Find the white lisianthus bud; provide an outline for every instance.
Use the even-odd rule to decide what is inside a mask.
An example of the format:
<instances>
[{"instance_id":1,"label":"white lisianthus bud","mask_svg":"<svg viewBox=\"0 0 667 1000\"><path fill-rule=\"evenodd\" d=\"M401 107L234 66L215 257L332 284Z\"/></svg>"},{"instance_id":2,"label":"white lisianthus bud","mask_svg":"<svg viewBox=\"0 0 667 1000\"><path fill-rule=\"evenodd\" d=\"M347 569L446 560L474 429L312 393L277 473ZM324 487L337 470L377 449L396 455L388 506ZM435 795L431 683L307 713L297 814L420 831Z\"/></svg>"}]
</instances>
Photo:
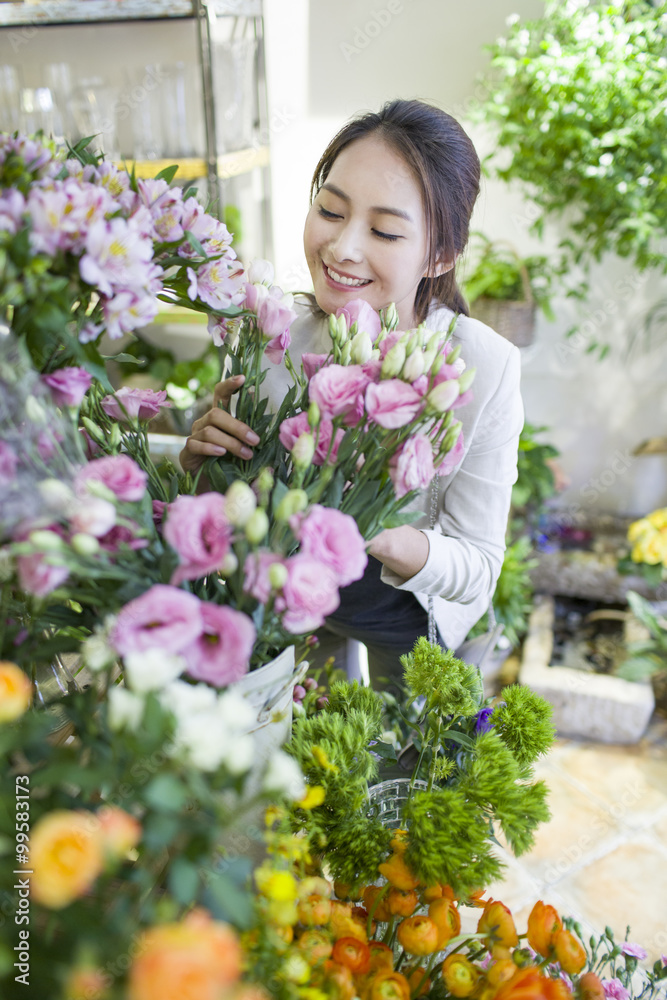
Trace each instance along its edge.
<instances>
[{"instance_id":1,"label":"white lisianthus bud","mask_svg":"<svg viewBox=\"0 0 667 1000\"><path fill-rule=\"evenodd\" d=\"M256 481L257 489L261 492L267 492L272 489L275 481L272 470L268 467L264 467L260 472Z\"/></svg>"},{"instance_id":2,"label":"white lisianthus bud","mask_svg":"<svg viewBox=\"0 0 667 1000\"><path fill-rule=\"evenodd\" d=\"M429 373L437 355L437 350L429 348L424 351L422 357L423 361L424 372Z\"/></svg>"},{"instance_id":3,"label":"white lisianthus bud","mask_svg":"<svg viewBox=\"0 0 667 1000\"><path fill-rule=\"evenodd\" d=\"M106 440L104 435L100 428L91 420L85 416L81 416L81 422L85 429L93 440L99 444L106 444Z\"/></svg>"},{"instance_id":4,"label":"white lisianthus bud","mask_svg":"<svg viewBox=\"0 0 667 1000\"><path fill-rule=\"evenodd\" d=\"M461 374L458 379L461 394L469 388L473 381L476 373L476 368L470 368Z\"/></svg>"},{"instance_id":5,"label":"white lisianthus bud","mask_svg":"<svg viewBox=\"0 0 667 1000\"><path fill-rule=\"evenodd\" d=\"M372 352L369 360L376 361L380 360L380 353L379 349L374 348Z\"/></svg>"},{"instance_id":6,"label":"white lisianthus bud","mask_svg":"<svg viewBox=\"0 0 667 1000\"><path fill-rule=\"evenodd\" d=\"M55 552L63 550L65 546L65 542L59 535L52 531L44 529L45 530L36 530L30 533L28 540L33 546L43 552Z\"/></svg>"},{"instance_id":7,"label":"white lisianthus bud","mask_svg":"<svg viewBox=\"0 0 667 1000\"><path fill-rule=\"evenodd\" d=\"M111 447L115 449L119 448L122 442L122 438L120 430L118 423L113 423L109 437L109 443Z\"/></svg>"},{"instance_id":8,"label":"white lisianthus bud","mask_svg":"<svg viewBox=\"0 0 667 1000\"><path fill-rule=\"evenodd\" d=\"M113 503L100 497L93 496L78 500L70 516L70 526L76 532L93 535L99 538L106 534L116 523L116 509ZM98 485L103 485L97 481L89 481L89 486L94 482Z\"/></svg>"},{"instance_id":9,"label":"white lisianthus bud","mask_svg":"<svg viewBox=\"0 0 667 1000\"><path fill-rule=\"evenodd\" d=\"M413 330L408 332L405 336L406 357L410 357L413 352L419 347L419 336L417 331ZM403 342L403 338L401 338L401 342Z\"/></svg>"},{"instance_id":10,"label":"white lisianthus bud","mask_svg":"<svg viewBox=\"0 0 667 1000\"><path fill-rule=\"evenodd\" d=\"M64 513L69 507L74 499L74 495L72 491L68 486L56 479L48 478L39 483L38 488L41 496L49 511Z\"/></svg>"},{"instance_id":11,"label":"white lisianthus bud","mask_svg":"<svg viewBox=\"0 0 667 1000\"><path fill-rule=\"evenodd\" d=\"M179 677L187 667L187 663L183 657L178 655L171 655L162 649L150 648L139 652L125 655L123 659L125 676L131 690L137 693L143 694L155 690L160 690L167 684Z\"/></svg>"},{"instance_id":12,"label":"white lisianthus bud","mask_svg":"<svg viewBox=\"0 0 667 1000\"><path fill-rule=\"evenodd\" d=\"M107 502L113 505L117 498L112 490L99 480L93 479L86 479L84 485L87 493ZM80 502L89 502L89 498L87 497Z\"/></svg>"},{"instance_id":13,"label":"white lisianthus bud","mask_svg":"<svg viewBox=\"0 0 667 1000\"><path fill-rule=\"evenodd\" d=\"M280 300L280 304L286 308L291 309L294 304L294 295L290 292L283 292Z\"/></svg>"},{"instance_id":14,"label":"white lisianthus bud","mask_svg":"<svg viewBox=\"0 0 667 1000\"><path fill-rule=\"evenodd\" d=\"M462 421L455 421L447 431L440 447L439 452L439 457L443 457L452 449L459 437L462 427Z\"/></svg>"},{"instance_id":15,"label":"white lisianthus bud","mask_svg":"<svg viewBox=\"0 0 667 1000\"><path fill-rule=\"evenodd\" d=\"M0 584L9 581L12 577L14 573L14 561L11 554L7 548L0 548Z\"/></svg>"},{"instance_id":16,"label":"white lisianthus bud","mask_svg":"<svg viewBox=\"0 0 667 1000\"><path fill-rule=\"evenodd\" d=\"M349 332L345 315L342 313L336 319L339 343L343 344L347 341Z\"/></svg>"},{"instance_id":17,"label":"white lisianthus bud","mask_svg":"<svg viewBox=\"0 0 667 1000\"><path fill-rule=\"evenodd\" d=\"M309 404L308 411L308 423L311 428L315 428L319 425L321 417L320 409L318 405L314 400Z\"/></svg>"},{"instance_id":18,"label":"white lisianthus bud","mask_svg":"<svg viewBox=\"0 0 667 1000\"><path fill-rule=\"evenodd\" d=\"M82 556L91 556L97 554L100 548L99 541L93 535L82 532L78 532L72 536L70 543L73 550L78 554Z\"/></svg>"},{"instance_id":19,"label":"white lisianthus bud","mask_svg":"<svg viewBox=\"0 0 667 1000\"><path fill-rule=\"evenodd\" d=\"M311 464L315 450L315 441L314 436L310 433L305 432L299 436L292 448L291 453L294 464L298 468L306 468Z\"/></svg>"},{"instance_id":20,"label":"white lisianthus bud","mask_svg":"<svg viewBox=\"0 0 667 1000\"><path fill-rule=\"evenodd\" d=\"M399 318L397 309L395 303L391 303L383 312L383 326L390 332L398 326Z\"/></svg>"},{"instance_id":21,"label":"white lisianthus bud","mask_svg":"<svg viewBox=\"0 0 667 1000\"><path fill-rule=\"evenodd\" d=\"M41 426L45 425L48 421L48 416L45 409L37 398L30 394L27 398L25 404L25 410L26 416L31 423Z\"/></svg>"},{"instance_id":22,"label":"white lisianthus bud","mask_svg":"<svg viewBox=\"0 0 667 1000\"><path fill-rule=\"evenodd\" d=\"M288 490L278 505L276 512L276 518L281 521L287 522L291 516L305 510L308 505L308 497L305 490L299 489Z\"/></svg>"},{"instance_id":23,"label":"white lisianthus bud","mask_svg":"<svg viewBox=\"0 0 667 1000\"><path fill-rule=\"evenodd\" d=\"M419 343L422 348L425 347L432 334L428 327L427 327L425 323L421 323L417 328L416 332L417 332Z\"/></svg>"},{"instance_id":24,"label":"white lisianthus bud","mask_svg":"<svg viewBox=\"0 0 667 1000\"><path fill-rule=\"evenodd\" d=\"M403 367L402 378L411 383L421 376L424 372L424 355L421 350L415 350L408 357Z\"/></svg>"},{"instance_id":25,"label":"white lisianthus bud","mask_svg":"<svg viewBox=\"0 0 667 1000\"><path fill-rule=\"evenodd\" d=\"M330 314L328 324L329 330L329 334L332 340L337 344L339 339L338 332L337 318L332 314Z\"/></svg>"},{"instance_id":26,"label":"white lisianthus bud","mask_svg":"<svg viewBox=\"0 0 667 1000\"><path fill-rule=\"evenodd\" d=\"M276 562L269 567L268 576L272 589L277 590L281 590L286 583L289 575L286 567L281 563Z\"/></svg>"},{"instance_id":27,"label":"white lisianthus bud","mask_svg":"<svg viewBox=\"0 0 667 1000\"><path fill-rule=\"evenodd\" d=\"M97 626L93 634L82 643L81 650L83 661L86 667L95 672L100 671L112 665L117 660L117 654L114 648L110 645L109 634L115 622L115 616L106 616L103 626Z\"/></svg>"},{"instance_id":28,"label":"white lisianthus bud","mask_svg":"<svg viewBox=\"0 0 667 1000\"><path fill-rule=\"evenodd\" d=\"M348 339L342 344L341 351L340 363L344 365L349 365L351 358L351 343Z\"/></svg>"},{"instance_id":29,"label":"white lisianthus bud","mask_svg":"<svg viewBox=\"0 0 667 1000\"><path fill-rule=\"evenodd\" d=\"M350 344L350 356L353 363L361 365L368 361L372 355L373 349L372 341L370 335L364 331L360 331L355 335Z\"/></svg>"},{"instance_id":30,"label":"white lisianthus bud","mask_svg":"<svg viewBox=\"0 0 667 1000\"><path fill-rule=\"evenodd\" d=\"M142 697L123 687L115 685L110 688L108 695L108 721L111 731L119 731L125 728L135 732L141 723L144 712L144 701Z\"/></svg>"},{"instance_id":31,"label":"white lisianthus bud","mask_svg":"<svg viewBox=\"0 0 667 1000\"><path fill-rule=\"evenodd\" d=\"M252 260L248 268L247 275L248 282L254 284L261 284L269 286L273 284L275 275L272 263L267 260L257 258Z\"/></svg>"},{"instance_id":32,"label":"white lisianthus bud","mask_svg":"<svg viewBox=\"0 0 667 1000\"><path fill-rule=\"evenodd\" d=\"M229 487L225 494L225 500L224 511L227 518L233 525L243 527L258 505L256 497L250 486L241 480L235 480Z\"/></svg>"},{"instance_id":33,"label":"white lisianthus bud","mask_svg":"<svg viewBox=\"0 0 667 1000\"><path fill-rule=\"evenodd\" d=\"M269 529L269 520L265 510L261 508L257 508L245 524L245 534L248 540L252 544L259 544L265 537Z\"/></svg>"},{"instance_id":34,"label":"white lisianthus bud","mask_svg":"<svg viewBox=\"0 0 667 1000\"><path fill-rule=\"evenodd\" d=\"M441 353L437 353L435 358L430 368L430 373L433 375L437 375L440 371L442 367L445 362L444 357Z\"/></svg>"},{"instance_id":35,"label":"white lisianthus bud","mask_svg":"<svg viewBox=\"0 0 667 1000\"><path fill-rule=\"evenodd\" d=\"M406 359L406 353L404 345L399 342L389 349L383 361L381 369L381 378L390 378L397 377L401 372Z\"/></svg>"},{"instance_id":36,"label":"white lisianthus bud","mask_svg":"<svg viewBox=\"0 0 667 1000\"><path fill-rule=\"evenodd\" d=\"M452 405L459 395L459 388L457 380L452 379L441 383L432 389L427 395L426 400L431 409L439 413L443 413L451 408Z\"/></svg>"},{"instance_id":37,"label":"white lisianthus bud","mask_svg":"<svg viewBox=\"0 0 667 1000\"><path fill-rule=\"evenodd\" d=\"M233 552L228 552L224 558L219 568L220 573L224 578L235 572L238 567L238 560L236 556Z\"/></svg>"},{"instance_id":38,"label":"white lisianthus bud","mask_svg":"<svg viewBox=\"0 0 667 1000\"><path fill-rule=\"evenodd\" d=\"M461 351L461 346L459 343L446 357L446 363L452 365L456 363L460 355Z\"/></svg>"}]
</instances>

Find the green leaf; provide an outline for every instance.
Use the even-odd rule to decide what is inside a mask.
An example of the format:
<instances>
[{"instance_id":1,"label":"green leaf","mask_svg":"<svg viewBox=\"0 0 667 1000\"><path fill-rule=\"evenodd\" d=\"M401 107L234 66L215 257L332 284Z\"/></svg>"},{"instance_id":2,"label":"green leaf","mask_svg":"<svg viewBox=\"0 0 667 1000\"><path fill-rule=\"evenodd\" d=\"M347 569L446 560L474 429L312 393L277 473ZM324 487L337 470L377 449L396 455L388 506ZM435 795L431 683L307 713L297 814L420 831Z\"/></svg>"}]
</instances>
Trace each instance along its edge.
<instances>
[{"instance_id":1,"label":"green leaf","mask_svg":"<svg viewBox=\"0 0 667 1000\"><path fill-rule=\"evenodd\" d=\"M160 812L181 812L188 798L187 788L173 775L163 774L156 777L147 786L145 796L147 803Z\"/></svg>"},{"instance_id":2,"label":"green leaf","mask_svg":"<svg viewBox=\"0 0 667 1000\"><path fill-rule=\"evenodd\" d=\"M252 898L249 893L241 888L226 874L222 872L213 872L211 880L203 895L203 903L217 919L225 920L242 930L248 929L251 925L253 920L253 909Z\"/></svg>"},{"instance_id":3,"label":"green leaf","mask_svg":"<svg viewBox=\"0 0 667 1000\"><path fill-rule=\"evenodd\" d=\"M168 876L168 885L169 889L177 901L185 906L195 901L199 884L199 874L195 865L182 855L173 860L169 867Z\"/></svg>"},{"instance_id":4,"label":"green leaf","mask_svg":"<svg viewBox=\"0 0 667 1000\"><path fill-rule=\"evenodd\" d=\"M474 741L464 734L450 729L440 733L440 739L441 743L447 740L451 740L463 746L467 749L474 749Z\"/></svg>"},{"instance_id":5,"label":"green leaf","mask_svg":"<svg viewBox=\"0 0 667 1000\"><path fill-rule=\"evenodd\" d=\"M394 745L390 743L386 743L379 741L374 741L369 744L369 750L382 758L391 762L396 762L397 759Z\"/></svg>"},{"instance_id":6,"label":"green leaf","mask_svg":"<svg viewBox=\"0 0 667 1000\"><path fill-rule=\"evenodd\" d=\"M169 186L171 184L179 168L178 164L175 164L161 170L156 176L155 179L164 179Z\"/></svg>"}]
</instances>

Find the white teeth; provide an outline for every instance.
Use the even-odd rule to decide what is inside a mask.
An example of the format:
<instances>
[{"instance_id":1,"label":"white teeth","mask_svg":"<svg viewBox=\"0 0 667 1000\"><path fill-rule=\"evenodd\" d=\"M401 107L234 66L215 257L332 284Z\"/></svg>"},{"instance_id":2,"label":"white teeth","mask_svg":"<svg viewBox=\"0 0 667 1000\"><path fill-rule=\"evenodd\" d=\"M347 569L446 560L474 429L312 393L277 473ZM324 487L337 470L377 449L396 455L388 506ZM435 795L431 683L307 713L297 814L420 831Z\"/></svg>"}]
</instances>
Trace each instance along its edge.
<instances>
[{"instance_id":1,"label":"white teeth","mask_svg":"<svg viewBox=\"0 0 667 1000\"><path fill-rule=\"evenodd\" d=\"M356 279L340 275L336 272L327 266L326 268L327 272L334 281L343 284L356 287L369 283L369 279Z\"/></svg>"}]
</instances>

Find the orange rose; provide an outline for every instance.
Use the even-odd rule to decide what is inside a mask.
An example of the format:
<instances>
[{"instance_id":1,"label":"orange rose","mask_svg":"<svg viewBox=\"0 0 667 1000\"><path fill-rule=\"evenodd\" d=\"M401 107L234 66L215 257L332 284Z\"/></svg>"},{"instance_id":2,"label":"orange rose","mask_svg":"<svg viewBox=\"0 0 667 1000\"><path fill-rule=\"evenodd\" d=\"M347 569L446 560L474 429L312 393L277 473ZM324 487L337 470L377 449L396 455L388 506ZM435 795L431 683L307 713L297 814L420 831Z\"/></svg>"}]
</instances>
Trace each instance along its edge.
<instances>
[{"instance_id":1,"label":"orange rose","mask_svg":"<svg viewBox=\"0 0 667 1000\"><path fill-rule=\"evenodd\" d=\"M96 814L101 826L101 837L105 852L115 858L124 858L128 852L138 844L141 838L142 829L138 820L120 808L113 806L104 806Z\"/></svg>"},{"instance_id":2,"label":"orange rose","mask_svg":"<svg viewBox=\"0 0 667 1000\"><path fill-rule=\"evenodd\" d=\"M242 953L236 933L225 923L214 921L206 911L194 910L181 922L160 925L150 928L140 936L137 956L129 971L128 1000L182 1000L186 997L195 997L199 1000L217 1000L238 980L241 970Z\"/></svg>"},{"instance_id":3,"label":"orange rose","mask_svg":"<svg viewBox=\"0 0 667 1000\"><path fill-rule=\"evenodd\" d=\"M53 909L63 908L88 890L103 868L103 846L99 824L92 813L58 810L44 816L35 824L30 836L30 859L33 872L30 883L31 896L35 901Z\"/></svg>"},{"instance_id":4,"label":"orange rose","mask_svg":"<svg viewBox=\"0 0 667 1000\"><path fill-rule=\"evenodd\" d=\"M351 906L334 900L331 905L331 915L328 926L331 933L336 939L342 937L348 936L357 938L358 940L366 942L367 938L366 928L353 916Z\"/></svg>"},{"instance_id":5,"label":"orange rose","mask_svg":"<svg viewBox=\"0 0 667 1000\"><path fill-rule=\"evenodd\" d=\"M417 915L403 919L398 927L397 934L398 940L405 951L411 954L421 956L431 954L440 948L440 933L438 925L427 915Z\"/></svg>"},{"instance_id":6,"label":"orange rose","mask_svg":"<svg viewBox=\"0 0 667 1000\"><path fill-rule=\"evenodd\" d=\"M26 673L15 664L8 661L0 661L0 723L13 721L21 716L28 708L32 699L32 684Z\"/></svg>"},{"instance_id":7,"label":"orange rose","mask_svg":"<svg viewBox=\"0 0 667 1000\"><path fill-rule=\"evenodd\" d=\"M414 889L419 885L419 879L413 875L401 854L394 853L387 860L378 866L378 871L396 888L407 891Z\"/></svg>"},{"instance_id":8,"label":"orange rose","mask_svg":"<svg viewBox=\"0 0 667 1000\"><path fill-rule=\"evenodd\" d=\"M431 981L427 974L427 969L421 966L417 966L405 971L405 974L410 986L411 996L418 997L428 993L431 987Z\"/></svg>"},{"instance_id":9,"label":"orange rose","mask_svg":"<svg viewBox=\"0 0 667 1000\"><path fill-rule=\"evenodd\" d=\"M310 929L302 933L297 942L297 946L304 954L309 964L314 965L321 961L330 958L333 950L333 943L325 931Z\"/></svg>"},{"instance_id":10,"label":"orange rose","mask_svg":"<svg viewBox=\"0 0 667 1000\"><path fill-rule=\"evenodd\" d=\"M465 997L470 996L476 987L480 974L476 967L461 953L454 953L447 956L442 966L442 976L449 992L456 997Z\"/></svg>"},{"instance_id":11,"label":"orange rose","mask_svg":"<svg viewBox=\"0 0 667 1000\"><path fill-rule=\"evenodd\" d=\"M405 891L392 887L389 892L386 899L386 904L387 908L392 915L407 917L412 915L419 904L419 900L417 894L414 890Z\"/></svg>"},{"instance_id":12,"label":"orange rose","mask_svg":"<svg viewBox=\"0 0 667 1000\"><path fill-rule=\"evenodd\" d=\"M387 894L384 886L382 887L372 885L366 887L363 892L363 900L366 910L377 920L383 922L387 922L391 920L391 914L387 906L386 898ZM382 898L378 898L382 892Z\"/></svg>"},{"instance_id":13,"label":"orange rose","mask_svg":"<svg viewBox=\"0 0 667 1000\"><path fill-rule=\"evenodd\" d=\"M366 974L370 969L370 951L367 944L352 937L338 938L333 948L332 956L333 960L350 969L353 974Z\"/></svg>"},{"instance_id":14,"label":"orange rose","mask_svg":"<svg viewBox=\"0 0 667 1000\"><path fill-rule=\"evenodd\" d=\"M577 937L567 930L561 929L555 932L553 940L557 960L563 971L569 974L579 973L586 963L586 951Z\"/></svg>"},{"instance_id":15,"label":"orange rose","mask_svg":"<svg viewBox=\"0 0 667 1000\"><path fill-rule=\"evenodd\" d=\"M586 972L578 979L578 996L583 1000L605 1000L605 992L602 983L597 975L592 972Z\"/></svg>"},{"instance_id":16,"label":"orange rose","mask_svg":"<svg viewBox=\"0 0 667 1000\"><path fill-rule=\"evenodd\" d=\"M460 915L456 907L452 901L443 896L433 901L429 906L429 916L434 922L438 928L439 934L438 947L442 948L447 941L456 936L460 932L461 922Z\"/></svg>"},{"instance_id":17,"label":"orange rose","mask_svg":"<svg viewBox=\"0 0 667 1000\"><path fill-rule=\"evenodd\" d=\"M371 982L369 996L370 1000L410 1000L410 986L407 979L400 972L388 971L386 972L378 972Z\"/></svg>"},{"instance_id":18,"label":"orange rose","mask_svg":"<svg viewBox=\"0 0 667 1000\"><path fill-rule=\"evenodd\" d=\"M327 924L330 920L332 909L332 901L324 896L313 894L299 900L297 906L298 919L303 924L307 926L319 926Z\"/></svg>"},{"instance_id":19,"label":"orange rose","mask_svg":"<svg viewBox=\"0 0 667 1000\"><path fill-rule=\"evenodd\" d=\"M527 931L528 941L533 950L545 958L550 957L556 932L562 928L562 923L554 907L545 904L541 900L536 902L528 918Z\"/></svg>"},{"instance_id":20,"label":"orange rose","mask_svg":"<svg viewBox=\"0 0 667 1000\"><path fill-rule=\"evenodd\" d=\"M491 947L495 943L510 947L518 946L518 938L513 918L509 909L499 901L488 901L478 923L477 932L487 935L487 946Z\"/></svg>"}]
</instances>

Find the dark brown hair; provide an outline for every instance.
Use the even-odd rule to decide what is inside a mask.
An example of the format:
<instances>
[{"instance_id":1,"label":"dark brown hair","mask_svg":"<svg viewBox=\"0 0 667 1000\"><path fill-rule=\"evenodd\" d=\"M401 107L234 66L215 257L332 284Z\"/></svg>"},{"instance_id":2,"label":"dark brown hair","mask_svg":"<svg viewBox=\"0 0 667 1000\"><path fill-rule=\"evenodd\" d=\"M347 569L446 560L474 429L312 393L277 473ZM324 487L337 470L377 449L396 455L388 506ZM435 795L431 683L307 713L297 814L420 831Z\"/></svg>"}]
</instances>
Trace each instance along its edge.
<instances>
[{"instance_id":1,"label":"dark brown hair","mask_svg":"<svg viewBox=\"0 0 667 1000\"><path fill-rule=\"evenodd\" d=\"M479 158L469 137L455 119L438 108L418 100L396 100L386 103L378 113L364 113L347 123L330 142L322 155L314 173L311 188L311 202L320 190L340 152L352 142L370 135L378 136L403 158L413 172L421 188L429 243L428 268L432 270L438 260L453 261L464 249L468 240L470 217L479 192L480 174ZM468 314L467 304L456 282L455 271L453 266L446 274L420 280L415 301L415 313L418 323L424 320L433 302L447 306L457 313Z\"/></svg>"}]
</instances>

